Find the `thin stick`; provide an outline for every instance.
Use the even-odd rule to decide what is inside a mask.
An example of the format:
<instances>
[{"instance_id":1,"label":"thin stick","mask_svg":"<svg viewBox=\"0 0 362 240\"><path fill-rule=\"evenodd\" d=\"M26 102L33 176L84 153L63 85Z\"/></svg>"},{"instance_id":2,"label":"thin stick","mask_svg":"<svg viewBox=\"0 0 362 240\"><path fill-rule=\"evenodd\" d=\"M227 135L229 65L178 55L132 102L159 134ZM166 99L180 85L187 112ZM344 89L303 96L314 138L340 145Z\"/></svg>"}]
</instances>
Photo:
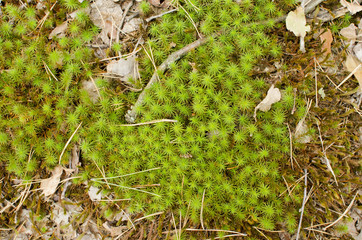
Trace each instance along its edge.
<instances>
[{"instance_id":1,"label":"thin stick","mask_svg":"<svg viewBox=\"0 0 362 240\"><path fill-rule=\"evenodd\" d=\"M142 105L143 101L145 95L147 90L151 88L151 87L157 80L158 75L157 73L158 71L163 72L170 66L170 64L176 61L189 52L194 49L202 45L207 42L208 38L201 38L187 45L183 48L173 53L159 66L157 70L153 75L147 85L139 96L137 100L132 109L127 112L126 117L127 122L132 123L134 123L137 117L137 115L136 110L138 106Z\"/></svg>"},{"instance_id":2,"label":"thin stick","mask_svg":"<svg viewBox=\"0 0 362 240\"><path fill-rule=\"evenodd\" d=\"M338 184L334 171L326 154L326 149L324 147L323 138L322 140L321 132L318 122L316 122L318 128L320 141L321 141L321 145L324 157L325 163L326 161L327 168L332 174L336 183L337 187L338 185Z\"/></svg>"},{"instance_id":3,"label":"thin stick","mask_svg":"<svg viewBox=\"0 0 362 240\"><path fill-rule=\"evenodd\" d=\"M289 132L290 142L290 160L292 169L294 169L293 164L293 151L292 138L292 134L288 123L287 122L287 127Z\"/></svg>"},{"instance_id":4,"label":"thin stick","mask_svg":"<svg viewBox=\"0 0 362 240\"><path fill-rule=\"evenodd\" d=\"M59 81L56 77L52 72L46 63L43 61L45 67L47 71L48 72L52 75L55 80Z\"/></svg>"},{"instance_id":5,"label":"thin stick","mask_svg":"<svg viewBox=\"0 0 362 240\"><path fill-rule=\"evenodd\" d=\"M318 86L317 73L317 69L316 65L317 67L315 56L314 59L314 66L315 70L314 68L315 80L315 96L316 100L315 107L318 107Z\"/></svg>"},{"instance_id":6,"label":"thin stick","mask_svg":"<svg viewBox=\"0 0 362 240\"><path fill-rule=\"evenodd\" d=\"M176 240L178 240L179 239L178 234L177 228L176 225L174 215L172 211L171 215L172 213L172 219L174 226L175 230Z\"/></svg>"},{"instance_id":7,"label":"thin stick","mask_svg":"<svg viewBox=\"0 0 362 240\"><path fill-rule=\"evenodd\" d=\"M221 237L217 237L209 239L206 240L209 240L219 239L231 237L244 236L243 234L229 234L231 235L226 235Z\"/></svg>"},{"instance_id":8,"label":"thin stick","mask_svg":"<svg viewBox=\"0 0 362 240\"><path fill-rule=\"evenodd\" d=\"M146 20L144 21L149 22L157 18L161 17L165 15L173 12L178 11L178 8L176 8L171 10L170 10L162 13L158 15L152 16L146 19Z\"/></svg>"},{"instance_id":9,"label":"thin stick","mask_svg":"<svg viewBox=\"0 0 362 240\"><path fill-rule=\"evenodd\" d=\"M234 231L227 230L213 229L199 229L187 228L184 230L189 231L198 231L213 232L223 232L228 233L239 234L241 236L247 236L247 234L242 233Z\"/></svg>"},{"instance_id":10,"label":"thin stick","mask_svg":"<svg viewBox=\"0 0 362 240\"><path fill-rule=\"evenodd\" d=\"M304 194L303 201L302 205L300 218L297 232L296 239L297 240L299 239L300 231L302 223L303 216L305 204L306 203L307 191L307 169L304 169L305 175L305 183Z\"/></svg>"},{"instance_id":11,"label":"thin stick","mask_svg":"<svg viewBox=\"0 0 362 240\"><path fill-rule=\"evenodd\" d=\"M136 228L134 224L127 213L123 210L122 211L125 215L131 224L133 229L136 230Z\"/></svg>"},{"instance_id":12,"label":"thin stick","mask_svg":"<svg viewBox=\"0 0 362 240\"><path fill-rule=\"evenodd\" d=\"M162 169L159 167L156 168L154 168L141 171L128 174L118 176L110 177L105 178L105 179L111 179L124 177L133 175L137 174L151 171L156 170ZM91 180L95 180L104 179L104 178L92 178Z\"/></svg>"},{"instance_id":13,"label":"thin stick","mask_svg":"<svg viewBox=\"0 0 362 240\"><path fill-rule=\"evenodd\" d=\"M323 228L324 231L330 227L334 225L342 219L349 211L352 207L356 197L357 197L358 193L358 191L353 198L351 202L347 208L344 212L340 217L330 224Z\"/></svg>"},{"instance_id":14,"label":"thin stick","mask_svg":"<svg viewBox=\"0 0 362 240\"><path fill-rule=\"evenodd\" d=\"M133 124L122 124L117 126L127 126L125 127L130 126L136 126L145 125L157 123L162 122L173 122L173 123L177 122L177 120L167 119L162 119L158 120L155 120L141 123Z\"/></svg>"},{"instance_id":15,"label":"thin stick","mask_svg":"<svg viewBox=\"0 0 362 240\"><path fill-rule=\"evenodd\" d=\"M129 198L127 199L105 199L101 200L103 199L99 200L91 200L94 202L98 202L96 201L100 202L104 202L102 201L106 202L110 202L121 201L129 201L133 200Z\"/></svg>"},{"instance_id":16,"label":"thin stick","mask_svg":"<svg viewBox=\"0 0 362 240\"><path fill-rule=\"evenodd\" d=\"M350 78L352 77L352 75L356 73L358 69L362 66L362 64L359 64L345 79L336 87L338 88L343 84Z\"/></svg>"},{"instance_id":17,"label":"thin stick","mask_svg":"<svg viewBox=\"0 0 362 240\"><path fill-rule=\"evenodd\" d=\"M185 12L187 16L190 20L196 31L200 39L201 37L202 39L202 36L198 30L196 24L191 17L184 7L181 6L183 5L178 4L178 6L182 8Z\"/></svg>"},{"instance_id":18,"label":"thin stick","mask_svg":"<svg viewBox=\"0 0 362 240\"><path fill-rule=\"evenodd\" d=\"M203 209L205 194L206 189L205 188L203 194L202 198L202 202L200 214L200 220L202 229L205 229L203 219Z\"/></svg>"},{"instance_id":19,"label":"thin stick","mask_svg":"<svg viewBox=\"0 0 362 240\"><path fill-rule=\"evenodd\" d=\"M120 58L126 58L131 56L135 54L141 50L143 48L138 48L140 49L136 49L132 52L124 55L121 55L113 57L103 59L99 60L100 62L112 60Z\"/></svg>"},{"instance_id":20,"label":"thin stick","mask_svg":"<svg viewBox=\"0 0 362 240\"><path fill-rule=\"evenodd\" d=\"M119 25L119 28L122 29L126 16L133 4L133 1L134 0L130 1L128 5L126 7L123 14L121 21Z\"/></svg>"},{"instance_id":21,"label":"thin stick","mask_svg":"<svg viewBox=\"0 0 362 240\"><path fill-rule=\"evenodd\" d=\"M75 134L78 130L82 124L82 121L75 130L71 136L66 143L61 153L59 159L59 164L58 162L59 166L61 162L61 159L68 145L74 136Z\"/></svg>"},{"instance_id":22,"label":"thin stick","mask_svg":"<svg viewBox=\"0 0 362 240\"><path fill-rule=\"evenodd\" d=\"M162 212L158 212L145 216L135 220L134 223L138 222L144 219L154 216L160 215L164 213L163 210Z\"/></svg>"},{"instance_id":23,"label":"thin stick","mask_svg":"<svg viewBox=\"0 0 362 240\"><path fill-rule=\"evenodd\" d=\"M253 228L257 230L260 234L268 240L270 239L262 232L257 228L254 226Z\"/></svg>"},{"instance_id":24,"label":"thin stick","mask_svg":"<svg viewBox=\"0 0 362 240\"><path fill-rule=\"evenodd\" d=\"M159 197L161 197L160 195L150 192L142 190L136 188L128 187L124 186L111 183L108 183L108 184L112 186L123 188L131 190L133 190L145 193ZM92 180L93 181L99 183L107 184L107 183L107 182Z\"/></svg>"}]
</instances>

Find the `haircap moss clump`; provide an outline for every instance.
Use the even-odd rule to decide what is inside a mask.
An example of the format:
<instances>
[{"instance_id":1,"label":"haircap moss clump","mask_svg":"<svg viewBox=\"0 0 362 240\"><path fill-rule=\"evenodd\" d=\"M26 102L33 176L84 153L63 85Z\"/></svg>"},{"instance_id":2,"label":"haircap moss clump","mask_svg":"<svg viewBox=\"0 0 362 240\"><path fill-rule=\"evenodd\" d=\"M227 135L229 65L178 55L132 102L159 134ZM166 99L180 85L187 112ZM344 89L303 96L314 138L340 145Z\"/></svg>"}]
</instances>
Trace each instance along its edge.
<instances>
[{"instance_id":1,"label":"haircap moss clump","mask_svg":"<svg viewBox=\"0 0 362 240\"><path fill-rule=\"evenodd\" d=\"M109 86L103 81L97 81L102 98L98 104L93 104L80 87L80 79L90 77L92 68L86 63L93 53L83 45L91 40L97 30L83 14L71 22L66 36L52 41L39 37L34 41L29 34L37 29L36 10L29 8L21 10L7 3L1 22L0 55L1 112L0 156L7 164L7 170L23 177L29 177L39 165L50 167L55 165L66 142L82 121L82 126L72 140L80 144L82 158L85 162L84 179L101 175L96 169L104 169L109 183L117 186L116 191L120 198L131 199L126 205L130 213L137 212L151 213L171 209L180 209L183 217L189 213L194 224L200 223L202 209L202 218L206 226L230 226L259 223L264 229L273 229L278 222L285 222L290 231L295 228L296 212L288 210L290 197L278 197L285 188L278 169L288 162L289 138L286 121L299 119L304 115L303 101L296 99L297 114L290 115L295 100L292 87L287 87L284 91L282 101L274 104L269 112L260 112L253 118L254 109L261 100L269 87L264 79L252 77L253 67L261 60L280 56L281 49L276 40L267 35L267 31L276 26L275 19L282 15L280 8L290 2L258 1L243 0L239 3L229 0L200 1L192 0L176 2L180 6L177 12L166 15L149 27L150 38L144 48L155 59L151 60L145 53L141 59L141 76L145 85L155 71L152 60L158 66L173 52L203 36L208 39L206 44L190 52L179 61L171 64L170 69L164 73L158 72L159 81L147 91L142 105L137 110L140 123L165 118L175 119L176 123L164 122L134 127L121 126L128 106L135 102L138 94L132 92L119 96L107 90ZM65 9L74 10L87 2L65 1L58 11L65 13ZM49 19L44 23L43 28L50 28L57 19ZM294 202L300 203L302 199L295 196ZM112 178L120 175L128 175L120 178Z\"/></svg>"}]
</instances>

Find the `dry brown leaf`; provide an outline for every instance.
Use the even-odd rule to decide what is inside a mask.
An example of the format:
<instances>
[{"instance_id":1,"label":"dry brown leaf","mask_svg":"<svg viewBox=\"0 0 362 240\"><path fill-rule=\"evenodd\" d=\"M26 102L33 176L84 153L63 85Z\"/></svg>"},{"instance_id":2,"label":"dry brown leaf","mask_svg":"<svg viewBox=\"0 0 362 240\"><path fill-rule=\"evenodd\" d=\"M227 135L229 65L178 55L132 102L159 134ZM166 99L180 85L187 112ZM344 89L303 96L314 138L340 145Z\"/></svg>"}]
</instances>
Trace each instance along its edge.
<instances>
[{"instance_id":1,"label":"dry brown leaf","mask_svg":"<svg viewBox=\"0 0 362 240\"><path fill-rule=\"evenodd\" d=\"M294 135L297 142L302 143L309 143L312 139L312 137L308 134L307 134L309 130L305 122L305 118L302 118L298 123L296 127Z\"/></svg>"},{"instance_id":2,"label":"dry brown leaf","mask_svg":"<svg viewBox=\"0 0 362 240\"><path fill-rule=\"evenodd\" d=\"M278 88L274 88L274 85L272 85L269 90L268 89L267 95L256 107L254 111L254 118L256 118L256 114L257 110L260 110L264 112L270 110L272 104L276 103L276 102L280 101L281 97L281 94Z\"/></svg>"},{"instance_id":3,"label":"dry brown leaf","mask_svg":"<svg viewBox=\"0 0 362 240\"><path fill-rule=\"evenodd\" d=\"M41 181L40 188L43 192L44 196L46 197L50 195L54 194L60 181L60 178L63 172L63 167L58 165L57 168L56 166L52 172L52 176L50 178L44 179Z\"/></svg>"},{"instance_id":4,"label":"dry brown leaf","mask_svg":"<svg viewBox=\"0 0 362 240\"><path fill-rule=\"evenodd\" d=\"M48 38L51 39L56 36L58 36L60 38L65 36L65 31L67 30L68 26L68 21L66 21L64 22L55 28L54 28L52 32L50 33Z\"/></svg>"},{"instance_id":5,"label":"dry brown leaf","mask_svg":"<svg viewBox=\"0 0 362 240\"><path fill-rule=\"evenodd\" d=\"M286 26L289 31L293 32L296 36L300 37L300 50L305 53L304 40L305 35L306 37L306 32L310 31L310 26L306 26L306 20L303 7L298 6L295 11L292 11L288 13L286 20Z\"/></svg>"},{"instance_id":6,"label":"dry brown leaf","mask_svg":"<svg viewBox=\"0 0 362 240\"><path fill-rule=\"evenodd\" d=\"M354 76L355 76L359 83L360 89L362 85L362 71L361 62L354 56L350 54L349 54L346 59L345 64L346 69L350 72L354 72Z\"/></svg>"},{"instance_id":7,"label":"dry brown leaf","mask_svg":"<svg viewBox=\"0 0 362 240\"><path fill-rule=\"evenodd\" d=\"M323 54L327 55L331 53L331 45L333 41L333 37L330 29L327 29L327 31L320 35L320 39L323 44L322 47L323 50L325 50L325 53Z\"/></svg>"},{"instance_id":8,"label":"dry brown leaf","mask_svg":"<svg viewBox=\"0 0 362 240\"><path fill-rule=\"evenodd\" d=\"M362 11L362 6L356 1L352 0L352 2L351 3L346 1L347 0L340 0L341 5L345 7L349 10L352 15L356 14L357 12Z\"/></svg>"},{"instance_id":9,"label":"dry brown leaf","mask_svg":"<svg viewBox=\"0 0 362 240\"><path fill-rule=\"evenodd\" d=\"M356 41L357 36L356 31L357 28L353 23L349 25L349 26L342 29L341 29L340 33L343 37L347 38L348 41Z\"/></svg>"}]
</instances>

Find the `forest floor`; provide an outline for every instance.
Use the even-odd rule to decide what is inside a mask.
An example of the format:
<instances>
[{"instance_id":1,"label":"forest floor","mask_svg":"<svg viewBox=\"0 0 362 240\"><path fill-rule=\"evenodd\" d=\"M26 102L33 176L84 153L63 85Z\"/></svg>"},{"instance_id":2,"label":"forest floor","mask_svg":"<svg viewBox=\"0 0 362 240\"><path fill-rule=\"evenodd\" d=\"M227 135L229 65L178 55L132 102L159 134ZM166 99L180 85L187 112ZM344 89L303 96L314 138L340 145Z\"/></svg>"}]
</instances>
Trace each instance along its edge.
<instances>
[{"instance_id":1,"label":"forest floor","mask_svg":"<svg viewBox=\"0 0 362 240\"><path fill-rule=\"evenodd\" d=\"M293 233L289 233L283 228L271 231L256 227L248 230L250 239L279 239L283 240L296 239L362 239L361 163L362 125L361 117L362 87L362 23L360 15L362 8L357 1L351 3L344 1L318 1L312 0L306 5L310 8L306 16L306 23L310 28L305 37L305 52L300 51L300 39L287 29L284 18L282 28L275 29L270 34L276 36L283 52L279 61L260 61L253 73L254 76L264 76L270 85L288 80L301 93L308 107L304 119L296 126L288 126L290 137L303 136L299 141L297 150L290 144L292 168L281 169L283 176L295 172L300 178L294 182L285 181L286 189L285 194L289 194L296 186L306 189L300 211L301 215L308 213L308 218L300 217L301 227ZM146 216L142 213L130 214L118 205L116 200L109 198L111 193L106 194L99 189L85 182L76 186L67 180L72 174L63 175L55 170L51 173L42 172L39 177L55 185L55 193L44 198L46 189L39 190L39 185L25 184L19 179L5 171L0 172L0 239L181 239L189 239L184 233L192 234L197 239L245 239L243 229L225 231L221 229L207 230L189 223L187 217L181 220L175 219L172 212L158 212ZM94 0L102 8L90 10L91 20L103 30L89 47L93 48L96 56L100 59L106 59L109 37L114 32L112 23L106 22L98 16L98 12L104 12L119 19L122 33L117 32L113 38L122 45L122 52L127 52L131 56L137 56L138 49L143 42L148 24L164 14L170 14L178 10L168 1L149 0L151 10L147 16L140 13L140 2L132 1ZM104 60L104 67L109 74L115 69L125 75L135 67L135 59L120 64ZM69 168L76 172L80 171L79 150L75 146L72 150ZM61 35L66 29L66 25L59 25L50 34L54 36ZM86 89L97 100L95 90L91 84ZM303 92L301 88L307 85L314 89ZM294 21L295 24L303 22L303 17ZM38 1L38 8L42 7L42 1ZM5 165L0 162L0 167L5 169ZM108 211L111 204L113 212ZM30 209L26 206L36 206Z\"/></svg>"}]
</instances>

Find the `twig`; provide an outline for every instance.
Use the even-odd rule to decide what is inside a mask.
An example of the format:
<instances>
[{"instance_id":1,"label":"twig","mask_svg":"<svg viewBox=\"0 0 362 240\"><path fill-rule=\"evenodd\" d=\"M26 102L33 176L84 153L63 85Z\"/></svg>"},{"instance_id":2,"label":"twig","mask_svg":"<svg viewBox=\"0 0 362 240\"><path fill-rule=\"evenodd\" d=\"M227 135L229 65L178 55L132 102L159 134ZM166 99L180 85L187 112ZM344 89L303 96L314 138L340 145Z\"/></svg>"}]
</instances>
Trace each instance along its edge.
<instances>
[{"instance_id":1,"label":"twig","mask_svg":"<svg viewBox=\"0 0 362 240\"><path fill-rule=\"evenodd\" d=\"M189 52L194 49L202 45L207 42L208 38L201 38L189 44L183 48L173 53L160 65L151 78L147 85L139 96L137 100L132 109L127 111L126 117L126 121L130 123L134 123L137 117L136 109L139 106L143 103L143 100L147 90L151 88L152 85L156 82L158 74L157 73L158 71L163 72L168 68L170 64L176 61Z\"/></svg>"},{"instance_id":2,"label":"twig","mask_svg":"<svg viewBox=\"0 0 362 240\"><path fill-rule=\"evenodd\" d=\"M160 195L150 192L135 188L129 187L124 186L111 183L108 183L109 185L122 188L133 190L145 193L159 197L161 197ZM90 180L98 183L100 183L105 184L103 183L107 184L107 182L100 181L94 180Z\"/></svg>"},{"instance_id":3,"label":"twig","mask_svg":"<svg viewBox=\"0 0 362 240\"><path fill-rule=\"evenodd\" d=\"M155 19L163 16L170 13L174 12L178 10L177 8L170 10L162 13L158 15L152 16L146 19L146 20L144 21L149 22Z\"/></svg>"},{"instance_id":4,"label":"twig","mask_svg":"<svg viewBox=\"0 0 362 240\"><path fill-rule=\"evenodd\" d=\"M324 147L323 139L322 139L320 127L317 121L316 123L318 128L320 141L321 141L322 152L323 152L325 163L326 161L327 168L332 174L336 183L337 187L338 185L338 184L334 171L326 154L326 149Z\"/></svg>"},{"instance_id":5,"label":"twig","mask_svg":"<svg viewBox=\"0 0 362 240\"><path fill-rule=\"evenodd\" d=\"M133 175L137 174L151 171L156 170L162 169L159 166L158 168L154 168L141 171L128 174L118 176L103 178L92 178L91 180L109 179L119 178Z\"/></svg>"},{"instance_id":6,"label":"twig","mask_svg":"<svg viewBox=\"0 0 362 240\"><path fill-rule=\"evenodd\" d=\"M159 120L155 120L141 123L133 124L122 124L117 126L137 126L151 124L162 122L177 122L177 120L167 119L161 119Z\"/></svg>"},{"instance_id":7,"label":"twig","mask_svg":"<svg viewBox=\"0 0 362 240\"><path fill-rule=\"evenodd\" d=\"M300 218L297 232L296 239L297 240L299 239L300 231L302 223L303 216L305 204L306 203L307 191L307 169L304 169L305 175L305 183L304 194L303 201L302 205Z\"/></svg>"},{"instance_id":8,"label":"twig","mask_svg":"<svg viewBox=\"0 0 362 240\"><path fill-rule=\"evenodd\" d=\"M171 213L172 215L172 221L174 225L175 230L176 240L180 240L180 236L179 238L178 233L175 220L173 212Z\"/></svg>"},{"instance_id":9,"label":"twig","mask_svg":"<svg viewBox=\"0 0 362 240\"><path fill-rule=\"evenodd\" d=\"M352 77L352 75L356 73L358 69L362 66L362 64L359 64L345 79L335 88L340 88L341 85L345 83L348 79Z\"/></svg>"},{"instance_id":10,"label":"twig","mask_svg":"<svg viewBox=\"0 0 362 240\"><path fill-rule=\"evenodd\" d=\"M208 240L221 239L231 237L244 236L243 234L229 234L231 235L226 235L221 237L217 237L209 239L205 239Z\"/></svg>"},{"instance_id":11,"label":"twig","mask_svg":"<svg viewBox=\"0 0 362 240\"><path fill-rule=\"evenodd\" d=\"M162 212L158 212L145 216L135 220L134 223L138 222L144 219L154 216L160 215L164 213L163 210Z\"/></svg>"},{"instance_id":12,"label":"twig","mask_svg":"<svg viewBox=\"0 0 362 240\"><path fill-rule=\"evenodd\" d=\"M287 127L289 132L290 142L290 160L292 169L294 169L293 166L293 151L292 138L292 134L288 123L287 122Z\"/></svg>"},{"instance_id":13,"label":"twig","mask_svg":"<svg viewBox=\"0 0 362 240\"><path fill-rule=\"evenodd\" d=\"M314 56L314 66L315 70L314 68L315 82L315 96L316 100L315 107L318 107L318 86L317 73L316 60Z\"/></svg>"},{"instance_id":14,"label":"twig","mask_svg":"<svg viewBox=\"0 0 362 240\"><path fill-rule=\"evenodd\" d=\"M133 4L133 0L131 1L130 1L128 5L127 5L125 9L121 20L119 26L120 29L122 29L126 16Z\"/></svg>"},{"instance_id":15,"label":"twig","mask_svg":"<svg viewBox=\"0 0 362 240\"><path fill-rule=\"evenodd\" d=\"M202 229L205 229L203 219L203 209L205 194L206 189L205 188L203 193L202 200L200 215L200 220Z\"/></svg>"},{"instance_id":16,"label":"twig","mask_svg":"<svg viewBox=\"0 0 362 240\"><path fill-rule=\"evenodd\" d=\"M247 236L247 234L242 233L234 231L227 230L215 229L199 229L189 228L184 229L187 231L197 231L212 232L222 232L235 234L239 234L241 236Z\"/></svg>"},{"instance_id":17,"label":"twig","mask_svg":"<svg viewBox=\"0 0 362 240\"><path fill-rule=\"evenodd\" d=\"M358 191L353 198L351 202L347 208L344 212L340 217L330 224L323 228L324 231L328 228L334 225L342 219L349 211L353 205L354 202L356 197L357 197L358 193Z\"/></svg>"},{"instance_id":18,"label":"twig","mask_svg":"<svg viewBox=\"0 0 362 240\"><path fill-rule=\"evenodd\" d=\"M268 240L270 239L262 232L256 227L254 226L253 228L256 230L264 237Z\"/></svg>"},{"instance_id":19,"label":"twig","mask_svg":"<svg viewBox=\"0 0 362 240\"><path fill-rule=\"evenodd\" d=\"M61 162L61 159L68 145L74 136L75 134L78 130L82 124L82 121L75 130L71 136L66 143L60 155L59 160L59 166Z\"/></svg>"}]
</instances>

